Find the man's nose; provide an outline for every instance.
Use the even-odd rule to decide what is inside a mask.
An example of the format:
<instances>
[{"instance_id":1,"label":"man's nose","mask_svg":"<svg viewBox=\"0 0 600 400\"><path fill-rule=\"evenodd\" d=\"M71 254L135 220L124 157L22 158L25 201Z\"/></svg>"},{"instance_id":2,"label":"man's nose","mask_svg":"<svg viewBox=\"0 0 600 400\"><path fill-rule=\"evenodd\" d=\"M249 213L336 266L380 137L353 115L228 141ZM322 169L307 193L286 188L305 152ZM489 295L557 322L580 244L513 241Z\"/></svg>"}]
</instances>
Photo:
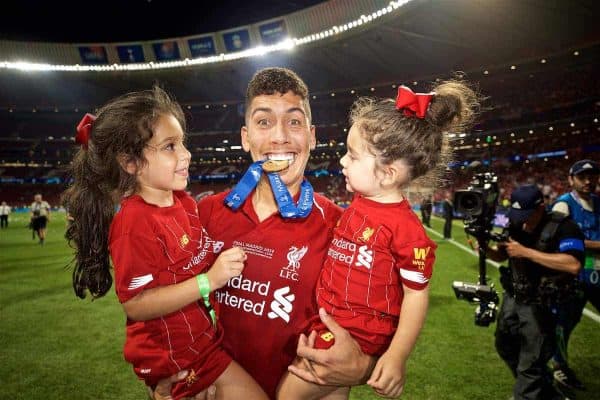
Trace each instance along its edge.
<instances>
[{"instance_id":1,"label":"man's nose","mask_svg":"<svg viewBox=\"0 0 600 400\"><path fill-rule=\"evenodd\" d=\"M275 126L271 133L271 138L272 142L277 143L288 143L289 141L289 133L286 126L284 122L280 122Z\"/></svg>"}]
</instances>

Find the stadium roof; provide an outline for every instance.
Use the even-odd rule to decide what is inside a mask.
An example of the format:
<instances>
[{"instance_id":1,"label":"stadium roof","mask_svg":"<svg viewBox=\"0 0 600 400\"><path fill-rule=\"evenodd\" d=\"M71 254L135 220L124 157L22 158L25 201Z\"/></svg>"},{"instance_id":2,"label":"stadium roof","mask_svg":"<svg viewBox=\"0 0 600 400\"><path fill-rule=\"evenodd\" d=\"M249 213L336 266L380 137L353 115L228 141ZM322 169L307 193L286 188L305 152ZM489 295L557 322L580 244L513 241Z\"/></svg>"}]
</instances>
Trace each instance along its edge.
<instances>
[{"instance_id":1,"label":"stadium roof","mask_svg":"<svg viewBox=\"0 0 600 400\"><path fill-rule=\"evenodd\" d=\"M155 80L175 94L179 101L191 103L214 102L236 102L244 98L246 83L257 69L268 66L287 66L299 73L307 82L312 92L322 92L388 82L403 83L417 79L430 80L438 76L447 76L452 71L465 71L480 75L484 69L509 67L527 61L586 50L597 52L600 41L600 2L593 0L459 0L449 1L415 0L394 13L346 33L296 48L291 52L275 52L265 56L202 66L162 71L93 73L25 73L0 71L0 108L36 105L40 101L50 106L99 105L111 97L129 90L148 88ZM161 25L161 20L147 22L153 26Z\"/></svg>"},{"instance_id":2,"label":"stadium roof","mask_svg":"<svg viewBox=\"0 0 600 400\"><path fill-rule=\"evenodd\" d=\"M162 39L211 32L257 22L286 14L320 3L325 0L221 0L217 1L157 0L104 0L95 4L61 0L55 1L21 0L11 2L10 11L6 10L0 14L0 39L26 41L59 42L75 43L80 42L120 42Z\"/></svg>"}]
</instances>

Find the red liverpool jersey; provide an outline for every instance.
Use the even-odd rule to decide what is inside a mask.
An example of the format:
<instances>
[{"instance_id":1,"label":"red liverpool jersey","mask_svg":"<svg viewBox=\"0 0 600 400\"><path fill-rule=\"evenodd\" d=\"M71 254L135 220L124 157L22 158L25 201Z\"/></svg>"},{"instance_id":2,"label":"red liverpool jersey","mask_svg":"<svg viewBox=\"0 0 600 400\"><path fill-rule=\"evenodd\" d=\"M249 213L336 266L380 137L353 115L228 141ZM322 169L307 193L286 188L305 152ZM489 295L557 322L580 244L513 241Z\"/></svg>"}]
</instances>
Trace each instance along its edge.
<instances>
[{"instance_id":1,"label":"red liverpool jersey","mask_svg":"<svg viewBox=\"0 0 600 400\"><path fill-rule=\"evenodd\" d=\"M380 354L387 349L397 325L403 297L402 285L420 291L428 285L434 263L436 244L428 238L418 218L411 209L407 201L390 204L379 203L357 195L339 220L320 277L317 289L317 300L320 307L324 307L341 325L348 329L359 342L364 351L371 354Z\"/></svg>"},{"instance_id":2,"label":"red liverpool jersey","mask_svg":"<svg viewBox=\"0 0 600 400\"><path fill-rule=\"evenodd\" d=\"M303 219L283 219L277 212L259 223L250 198L235 212L223 204L227 192L201 199L198 208L201 221L212 238L224 242L224 248L235 246L243 248L248 256L243 274L230 280L228 284L218 291L216 297L220 305L220 319L225 330L223 345L230 355L250 373L273 399L278 382L295 356L298 337L306 320L317 311L314 293L316 282L332 236L332 231L341 213L339 207L321 195L315 193L313 208L310 215Z\"/></svg>"},{"instance_id":3,"label":"red liverpool jersey","mask_svg":"<svg viewBox=\"0 0 600 400\"><path fill-rule=\"evenodd\" d=\"M199 222L196 203L192 198L183 192L174 192L174 204L170 207L159 207L146 203L140 196L134 195L122 201L121 208L112 222L109 239L109 246L114 267L116 292L120 301L125 302L147 289L181 282L207 270L215 259L215 252L220 251L220 244L210 239ZM208 366L200 375L206 384L210 384L224 371L230 360L220 347L223 329L215 329L205 307L195 302L175 312L152 320L138 322L127 319L127 334L124 351L125 359L133 364L136 374L148 384L155 384L159 378L167 377L183 369ZM178 388L176 384L174 394Z\"/></svg>"}]
</instances>

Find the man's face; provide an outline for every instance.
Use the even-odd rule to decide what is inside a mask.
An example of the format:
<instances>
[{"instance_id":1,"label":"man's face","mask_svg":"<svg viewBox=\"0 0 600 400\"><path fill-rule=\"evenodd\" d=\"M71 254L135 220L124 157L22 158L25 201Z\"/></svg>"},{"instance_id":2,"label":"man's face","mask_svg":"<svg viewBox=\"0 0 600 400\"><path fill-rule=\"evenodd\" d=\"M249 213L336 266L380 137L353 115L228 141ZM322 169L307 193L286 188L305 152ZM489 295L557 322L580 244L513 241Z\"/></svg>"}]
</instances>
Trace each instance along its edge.
<instances>
[{"instance_id":1,"label":"man's face","mask_svg":"<svg viewBox=\"0 0 600 400\"><path fill-rule=\"evenodd\" d=\"M531 214L523 224L523 231L530 233L534 231L537 227L541 221L545 213L544 209L544 205L542 204Z\"/></svg>"},{"instance_id":2,"label":"man's face","mask_svg":"<svg viewBox=\"0 0 600 400\"><path fill-rule=\"evenodd\" d=\"M242 145L245 151L250 152L253 161L272 159L286 159L290 161L290 166L279 173L283 181L292 191L296 191L303 179L306 166L311 150L315 148L316 143L315 130L308 119L303 99L291 91L284 94L275 93L271 95L258 95L251 101L247 115L246 126L242 127L241 132Z\"/></svg>"},{"instance_id":3,"label":"man's face","mask_svg":"<svg viewBox=\"0 0 600 400\"><path fill-rule=\"evenodd\" d=\"M34 201L37 202L41 202L42 200L42 196L40 195L35 195L34 197Z\"/></svg>"},{"instance_id":4,"label":"man's face","mask_svg":"<svg viewBox=\"0 0 600 400\"><path fill-rule=\"evenodd\" d=\"M568 177L569 183L573 189L575 191L582 197L587 198L591 194L595 192L599 177L599 174L590 172L582 172L578 174Z\"/></svg>"}]
</instances>

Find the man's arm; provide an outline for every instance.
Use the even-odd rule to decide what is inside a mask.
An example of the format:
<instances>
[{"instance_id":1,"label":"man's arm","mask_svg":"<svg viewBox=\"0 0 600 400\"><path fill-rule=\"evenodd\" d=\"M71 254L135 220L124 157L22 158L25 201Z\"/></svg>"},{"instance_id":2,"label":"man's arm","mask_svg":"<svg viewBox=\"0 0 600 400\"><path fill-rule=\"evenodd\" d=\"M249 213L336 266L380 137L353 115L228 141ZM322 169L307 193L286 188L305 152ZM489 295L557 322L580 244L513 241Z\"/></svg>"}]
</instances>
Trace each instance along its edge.
<instances>
[{"instance_id":1,"label":"man's arm","mask_svg":"<svg viewBox=\"0 0 600 400\"><path fill-rule=\"evenodd\" d=\"M504 244L505 249L510 257L522 258L526 258L545 267L555 270L570 273L574 275L578 273L581 267L580 261L575 257L566 253L547 253L534 249L526 247L515 241L509 238L509 241Z\"/></svg>"},{"instance_id":2,"label":"man's arm","mask_svg":"<svg viewBox=\"0 0 600 400\"><path fill-rule=\"evenodd\" d=\"M288 370L303 379L310 382L323 385L349 386L366 382L372 371L376 361L375 357L364 354L360 347L347 331L336 323L334 319L321 308L319 314L322 321L335 338L335 344L327 350L315 349L314 344L316 332L312 331L309 337L301 333L297 349L297 355L305 359L303 367L289 365Z\"/></svg>"},{"instance_id":3,"label":"man's arm","mask_svg":"<svg viewBox=\"0 0 600 400\"><path fill-rule=\"evenodd\" d=\"M586 249L596 251L596 252L600 251L600 241L586 240L585 239L584 244Z\"/></svg>"}]
</instances>

